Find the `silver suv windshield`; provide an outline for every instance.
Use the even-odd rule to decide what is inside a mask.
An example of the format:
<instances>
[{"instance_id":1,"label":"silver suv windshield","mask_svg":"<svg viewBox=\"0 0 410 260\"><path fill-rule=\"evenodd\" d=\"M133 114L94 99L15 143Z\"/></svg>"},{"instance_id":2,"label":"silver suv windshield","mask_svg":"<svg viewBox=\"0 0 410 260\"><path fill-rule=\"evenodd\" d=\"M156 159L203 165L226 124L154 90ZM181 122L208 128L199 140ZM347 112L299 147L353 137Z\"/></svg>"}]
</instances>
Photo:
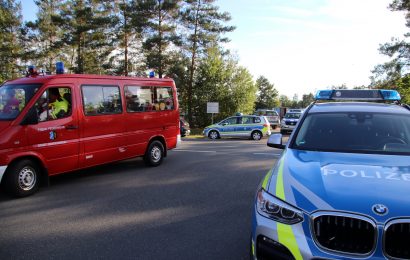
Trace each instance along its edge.
<instances>
[{"instance_id":1,"label":"silver suv windshield","mask_svg":"<svg viewBox=\"0 0 410 260\"><path fill-rule=\"evenodd\" d=\"M5 85L0 87L0 120L5 121L10 121L15 119L25 107L27 103L28 103L39 88L40 88L41 84L16 85L9 84L11 85Z\"/></svg>"},{"instance_id":2,"label":"silver suv windshield","mask_svg":"<svg viewBox=\"0 0 410 260\"><path fill-rule=\"evenodd\" d=\"M345 113L317 113L309 114L303 122L294 142L291 148L306 150L344 152L373 153L402 154L410 154L410 116L402 114L372 113L370 112L347 112Z\"/></svg>"}]
</instances>

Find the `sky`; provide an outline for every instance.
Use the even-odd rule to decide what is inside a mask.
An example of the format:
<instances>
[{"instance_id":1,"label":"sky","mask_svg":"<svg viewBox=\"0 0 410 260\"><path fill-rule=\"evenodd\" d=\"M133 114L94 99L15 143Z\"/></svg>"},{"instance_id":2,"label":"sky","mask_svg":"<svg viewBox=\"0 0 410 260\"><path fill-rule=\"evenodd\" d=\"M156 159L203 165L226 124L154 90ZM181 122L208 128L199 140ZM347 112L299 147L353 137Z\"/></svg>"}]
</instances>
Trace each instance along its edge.
<instances>
[{"instance_id":1,"label":"sky","mask_svg":"<svg viewBox=\"0 0 410 260\"><path fill-rule=\"evenodd\" d=\"M394 37L402 38L406 32L404 12L391 12L387 7L391 0L253 0L216 0L220 10L230 12L232 19L229 24L236 26L236 30L226 35L232 40L225 46L237 55L240 64L248 69L255 79L262 75L269 79L280 93L292 98L296 94L301 98L303 94L314 93L318 90L345 84L350 88L370 83L371 70L378 64L385 62L388 58L380 54L378 50L380 44L388 42ZM37 10L32 0L22 0L24 20L34 20Z\"/></svg>"}]
</instances>

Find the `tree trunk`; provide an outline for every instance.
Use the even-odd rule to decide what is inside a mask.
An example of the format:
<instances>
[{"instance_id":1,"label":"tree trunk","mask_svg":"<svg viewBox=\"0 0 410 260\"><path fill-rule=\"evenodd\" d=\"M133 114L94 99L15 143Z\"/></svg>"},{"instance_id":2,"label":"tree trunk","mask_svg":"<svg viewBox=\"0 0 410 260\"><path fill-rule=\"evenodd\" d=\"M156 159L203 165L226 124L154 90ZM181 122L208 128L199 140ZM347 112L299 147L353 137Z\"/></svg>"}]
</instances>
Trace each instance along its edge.
<instances>
[{"instance_id":1,"label":"tree trunk","mask_svg":"<svg viewBox=\"0 0 410 260\"><path fill-rule=\"evenodd\" d=\"M198 17L201 4L201 0L199 0L197 6L197 8L195 18L195 25L193 41L192 52L191 60L190 71L188 86L188 100L187 104L188 112L188 119L191 124L192 122L192 117L193 119L192 110L192 96L193 84L194 74L196 59L197 44L198 38L197 40L199 18Z\"/></svg>"}]
</instances>

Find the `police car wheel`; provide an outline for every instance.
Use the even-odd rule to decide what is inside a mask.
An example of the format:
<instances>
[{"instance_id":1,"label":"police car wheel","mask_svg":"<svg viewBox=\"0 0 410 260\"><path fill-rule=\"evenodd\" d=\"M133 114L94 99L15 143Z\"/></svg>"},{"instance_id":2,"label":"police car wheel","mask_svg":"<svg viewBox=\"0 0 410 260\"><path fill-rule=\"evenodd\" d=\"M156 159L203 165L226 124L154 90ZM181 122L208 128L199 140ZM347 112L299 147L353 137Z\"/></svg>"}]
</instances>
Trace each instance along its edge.
<instances>
[{"instance_id":1,"label":"police car wheel","mask_svg":"<svg viewBox=\"0 0 410 260\"><path fill-rule=\"evenodd\" d=\"M210 131L208 135L209 138L214 140L219 138L219 135L217 131Z\"/></svg>"},{"instance_id":2,"label":"police car wheel","mask_svg":"<svg viewBox=\"0 0 410 260\"><path fill-rule=\"evenodd\" d=\"M39 186L40 172L38 165L31 160L25 159L17 162L11 165L7 170L5 177L5 187L8 192L12 195L19 197L23 197L28 196L34 193L38 190Z\"/></svg>"},{"instance_id":3,"label":"police car wheel","mask_svg":"<svg viewBox=\"0 0 410 260\"><path fill-rule=\"evenodd\" d=\"M145 154L144 159L145 163L150 166L159 166L162 162L164 154L164 148L163 144L159 141L155 140L156 141L151 142Z\"/></svg>"},{"instance_id":4,"label":"police car wheel","mask_svg":"<svg viewBox=\"0 0 410 260\"><path fill-rule=\"evenodd\" d=\"M253 140L261 140L262 136L262 133L259 131L256 131L252 132L251 136Z\"/></svg>"}]
</instances>

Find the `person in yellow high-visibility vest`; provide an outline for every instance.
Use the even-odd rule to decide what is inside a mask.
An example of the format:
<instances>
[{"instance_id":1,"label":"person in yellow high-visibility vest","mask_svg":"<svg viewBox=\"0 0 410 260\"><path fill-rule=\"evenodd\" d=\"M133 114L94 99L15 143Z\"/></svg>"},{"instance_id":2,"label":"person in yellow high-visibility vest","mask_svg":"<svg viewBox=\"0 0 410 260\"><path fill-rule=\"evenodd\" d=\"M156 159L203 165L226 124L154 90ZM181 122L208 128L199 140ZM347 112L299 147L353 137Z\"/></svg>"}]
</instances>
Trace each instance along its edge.
<instances>
[{"instance_id":1,"label":"person in yellow high-visibility vest","mask_svg":"<svg viewBox=\"0 0 410 260\"><path fill-rule=\"evenodd\" d=\"M61 118L67 115L68 111L68 108L69 104L67 100L62 97L61 96L59 91L58 88L50 88L49 91L49 95L50 101L49 106L51 106L50 116L54 119Z\"/></svg>"}]
</instances>

